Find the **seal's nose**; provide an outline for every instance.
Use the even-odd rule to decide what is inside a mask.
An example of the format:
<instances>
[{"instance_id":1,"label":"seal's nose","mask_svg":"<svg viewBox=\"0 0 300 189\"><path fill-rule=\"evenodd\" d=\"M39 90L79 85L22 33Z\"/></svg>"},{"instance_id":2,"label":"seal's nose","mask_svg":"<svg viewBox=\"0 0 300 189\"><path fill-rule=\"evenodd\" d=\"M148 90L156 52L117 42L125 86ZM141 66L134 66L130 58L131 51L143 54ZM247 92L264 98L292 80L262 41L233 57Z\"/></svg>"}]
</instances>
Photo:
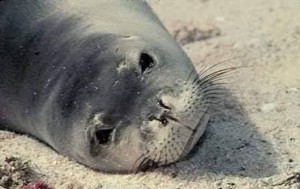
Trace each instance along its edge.
<instances>
[{"instance_id":1,"label":"seal's nose","mask_svg":"<svg viewBox=\"0 0 300 189\"><path fill-rule=\"evenodd\" d=\"M149 117L149 121L153 121L155 120L160 122L163 126L167 126L169 122L170 118L172 120L176 119L171 116L172 109L171 107L172 105L167 101L163 101L167 99L164 98L160 98L157 103L161 111L160 112L158 115L153 115Z\"/></svg>"},{"instance_id":2,"label":"seal's nose","mask_svg":"<svg viewBox=\"0 0 300 189\"><path fill-rule=\"evenodd\" d=\"M158 102L161 107L167 110L172 110L174 107L172 103L172 98L170 96L166 95L162 95L159 101Z\"/></svg>"}]
</instances>

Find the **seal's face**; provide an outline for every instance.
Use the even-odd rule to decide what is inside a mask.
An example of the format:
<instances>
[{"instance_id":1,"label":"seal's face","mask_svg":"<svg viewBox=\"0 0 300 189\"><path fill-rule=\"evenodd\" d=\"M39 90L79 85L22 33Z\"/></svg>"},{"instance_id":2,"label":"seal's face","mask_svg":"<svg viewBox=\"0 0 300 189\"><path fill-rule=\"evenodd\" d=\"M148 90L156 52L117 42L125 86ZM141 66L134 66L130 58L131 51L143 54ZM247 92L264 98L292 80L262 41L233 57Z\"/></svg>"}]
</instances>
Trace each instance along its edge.
<instances>
[{"instance_id":1,"label":"seal's face","mask_svg":"<svg viewBox=\"0 0 300 189\"><path fill-rule=\"evenodd\" d=\"M74 157L83 163L100 170L111 172L130 172L146 168L150 166L167 164L177 161L189 152L204 131L208 118L206 113L207 105L204 99L206 93L199 87L201 83L204 90L208 88L208 82L199 83L199 78L188 58L180 54L174 54L158 46L138 37L108 36L93 39L93 46L100 48L91 55L84 56L84 63L70 82L64 82L65 85L72 86L73 90L61 92L66 95L62 100L64 117L71 117L73 128L72 137L73 141L71 146ZM81 48L81 53L86 50ZM61 88L71 88L66 86Z\"/></svg>"}]
</instances>

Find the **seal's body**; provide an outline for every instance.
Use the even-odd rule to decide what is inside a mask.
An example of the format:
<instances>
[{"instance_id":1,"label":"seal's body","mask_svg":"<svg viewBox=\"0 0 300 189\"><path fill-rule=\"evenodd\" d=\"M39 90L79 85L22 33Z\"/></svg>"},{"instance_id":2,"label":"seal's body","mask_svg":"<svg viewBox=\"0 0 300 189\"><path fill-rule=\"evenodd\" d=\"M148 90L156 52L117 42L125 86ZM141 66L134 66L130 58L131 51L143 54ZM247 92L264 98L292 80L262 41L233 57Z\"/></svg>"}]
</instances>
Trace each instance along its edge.
<instances>
[{"instance_id":1,"label":"seal's body","mask_svg":"<svg viewBox=\"0 0 300 189\"><path fill-rule=\"evenodd\" d=\"M208 88L208 83L201 82L191 62L164 28L158 19L144 1L104 0L54 0L50 1L38 0L5 0L0 2L0 105L1 127L31 135L48 144L60 153L69 156L86 165L103 171L114 172L128 172L148 167L155 164L160 165L168 164L176 161L188 153L202 134L208 120L204 89ZM203 88L201 91L200 82Z\"/></svg>"}]
</instances>

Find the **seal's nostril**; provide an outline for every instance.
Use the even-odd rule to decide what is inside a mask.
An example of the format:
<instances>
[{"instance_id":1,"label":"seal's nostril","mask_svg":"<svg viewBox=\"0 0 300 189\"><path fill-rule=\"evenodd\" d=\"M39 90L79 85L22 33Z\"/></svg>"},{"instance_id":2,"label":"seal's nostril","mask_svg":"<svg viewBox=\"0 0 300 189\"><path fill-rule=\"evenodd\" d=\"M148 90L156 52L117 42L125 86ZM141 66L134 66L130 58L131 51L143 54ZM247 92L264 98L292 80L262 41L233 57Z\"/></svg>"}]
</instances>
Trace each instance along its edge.
<instances>
[{"instance_id":1,"label":"seal's nostril","mask_svg":"<svg viewBox=\"0 0 300 189\"><path fill-rule=\"evenodd\" d=\"M150 120L148 121L158 120L156 117L152 116L151 115L148 119Z\"/></svg>"},{"instance_id":2,"label":"seal's nostril","mask_svg":"<svg viewBox=\"0 0 300 189\"><path fill-rule=\"evenodd\" d=\"M160 106L166 109L170 110L172 109L168 106L164 104L162 100L159 100L158 102Z\"/></svg>"},{"instance_id":3,"label":"seal's nostril","mask_svg":"<svg viewBox=\"0 0 300 189\"><path fill-rule=\"evenodd\" d=\"M155 121L153 120L159 121L162 125L166 126L169 122L167 118L167 116L163 115L162 115L158 118L154 116L151 116L149 117L149 121Z\"/></svg>"},{"instance_id":4,"label":"seal's nostril","mask_svg":"<svg viewBox=\"0 0 300 189\"><path fill-rule=\"evenodd\" d=\"M146 72L147 71L151 71L154 66L154 60L152 56L146 53L141 53L140 57L139 64L141 68L142 73Z\"/></svg>"},{"instance_id":5,"label":"seal's nostril","mask_svg":"<svg viewBox=\"0 0 300 189\"><path fill-rule=\"evenodd\" d=\"M165 116L161 116L160 121L165 127L169 122Z\"/></svg>"}]
</instances>

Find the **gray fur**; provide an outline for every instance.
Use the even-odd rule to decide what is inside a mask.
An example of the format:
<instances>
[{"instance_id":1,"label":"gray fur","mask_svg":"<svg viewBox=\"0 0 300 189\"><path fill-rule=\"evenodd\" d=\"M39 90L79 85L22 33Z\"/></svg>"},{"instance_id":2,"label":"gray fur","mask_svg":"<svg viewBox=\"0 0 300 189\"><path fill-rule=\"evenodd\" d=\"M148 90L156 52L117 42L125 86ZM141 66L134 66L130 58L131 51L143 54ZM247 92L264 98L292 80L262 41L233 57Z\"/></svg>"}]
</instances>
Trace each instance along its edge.
<instances>
[{"instance_id":1,"label":"gray fur","mask_svg":"<svg viewBox=\"0 0 300 189\"><path fill-rule=\"evenodd\" d=\"M191 62L164 28L158 19L144 1L110 0L62 0L58 1L30 0L5 0L0 2L0 109L1 123L0 127L31 135L48 144L57 151L93 168L110 172L129 172L156 164L161 165L175 162L188 153L202 134L208 119L205 113L207 107L192 95L201 97L201 93L194 86L189 77L195 70ZM145 68L141 65L142 54L144 61L148 61L152 64ZM109 135L108 142L104 137L106 130ZM188 103L193 105L183 106Z\"/></svg>"}]
</instances>

